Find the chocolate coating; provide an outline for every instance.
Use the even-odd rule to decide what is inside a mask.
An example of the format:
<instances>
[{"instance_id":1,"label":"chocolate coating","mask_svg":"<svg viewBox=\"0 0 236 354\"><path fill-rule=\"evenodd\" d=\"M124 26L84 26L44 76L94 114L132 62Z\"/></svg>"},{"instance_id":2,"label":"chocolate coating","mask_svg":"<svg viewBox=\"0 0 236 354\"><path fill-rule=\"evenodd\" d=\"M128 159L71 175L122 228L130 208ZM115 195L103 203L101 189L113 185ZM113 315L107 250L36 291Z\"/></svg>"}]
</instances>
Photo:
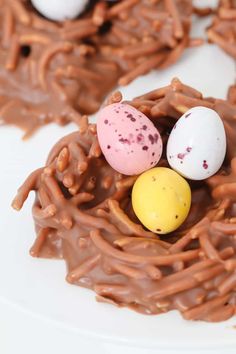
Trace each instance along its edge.
<instances>
[{"instance_id":1,"label":"chocolate coating","mask_svg":"<svg viewBox=\"0 0 236 354\"><path fill-rule=\"evenodd\" d=\"M97 1L92 9L88 9L82 16L75 20L62 23L51 22L38 14L28 0L0 0L0 119L0 124L14 124L25 130L26 136L32 134L38 127L51 122L56 122L63 125L71 121L78 123L82 114L90 114L98 110L105 97L117 84L126 85L137 77L146 73L155 68L164 68L174 63L181 55L184 49L188 46L190 23L190 16L192 12L191 0L176 0L177 7L173 0L153 2L146 0L125 0L115 3L109 7L107 3L102 1Z\"/></svg>"},{"instance_id":2,"label":"chocolate coating","mask_svg":"<svg viewBox=\"0 0 236 354\"><path fill-rule=\"evenodd\" d=\"M128 102L147 115L159 129L164 142L168 139L168 135L178 118L190 108L198 105L209 107L217 111L222 118L226 130L228 147L227 156L221 170L214 176L202 182L191 182L192 196L192 206L189 216L180 229L163 238L145 230L135 217L131 205L130 196L135 177L126 177L116 172L108 165L100 151L96 135L96 126L83 124L80 131L69 135L59 141L51 151L46 166L32 173L20 189L12 207L18 210L22 207L30 191L34 190L36 195L33 212L37 237L30 254L35 257L62 258L66 261L68 271L67 281L96 291L98 301L103 301L130 308L145 314L159 314L176 308L186 320L223 321L234 315L236 299L236 148L236 108L226 101L212 98L203 98L200 92L183 84L175 78L169 86L155 90ZM163 155L159 166L167 166L167 158ZM117 100L120 95L114 95L110 101Z\"/></svg>"}]
</instances>

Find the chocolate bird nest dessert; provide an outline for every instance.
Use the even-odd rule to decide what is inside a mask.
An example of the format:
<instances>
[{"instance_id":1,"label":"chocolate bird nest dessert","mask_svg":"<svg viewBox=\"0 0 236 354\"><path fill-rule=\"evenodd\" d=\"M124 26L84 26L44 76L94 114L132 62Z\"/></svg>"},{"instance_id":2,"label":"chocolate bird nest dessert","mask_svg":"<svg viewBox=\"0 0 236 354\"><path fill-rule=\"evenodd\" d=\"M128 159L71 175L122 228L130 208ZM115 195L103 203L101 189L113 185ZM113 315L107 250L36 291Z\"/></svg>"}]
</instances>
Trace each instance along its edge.
<instances>
[{"instance_id":1,"label":"chocolate bird nest dessert","mask_svg":"<svg viewBox=\"0 0 236 354\"><path fill-rule=\"evenodd\" d=\"M140 224L133 212L130 195L136 176L127 177L113 170L102 155L96 135L96 125L87 124L84 119L79 131L66 136L57 143L50 153L45 167L39 169L32 173L19 190L13 204L14 209L20 210L32 190L36 196L32 211L37 235L36 240L30 251L31 256L64 259L67 265L68 273L66 278L68 282L91 289L96 293L98 301L107 302L123 307L127 307L145 314L160 314L176 308L186 320L201 320L213 322L224 321L234 315L236 300L236 123L236 108L227 101L211 98L204 98L200 92L174 79L170 85L145 94L128 103L146 114L159 130L165 146L170 132L179 117L190 108L200 106L212 108L222 117L227 137L227 155L221 170L215 175L204 181L191 181L192 205L188 218L178 230L166 236L158 235L148 231ZM109 102L119 102L122 98L120 94L113 94ZM166 157L163 153L159 166L167 166Z\"/></svg>"},{"instance_id":2,"label":"chocolate bird nest dessert","mask_svg":"<svg viewBox=\"0 0 236 354\"><path fill-rule=\"evenodd\" d=\"M117 84L126 85L139 76L145 74L155 68L163 69L177 61L186 47L190 45L189 34L191 23L192 5L190 0L165 0L158 1L140 0L125 0L113 3L101 1L92 2L91 6L77 19L63 22L55 22L47 20L36 11L28 0L0 0L0 15L1 20L0 31L1 35L0 46L0 124L14 124L22 128L25 132L26 136L32 134L38 127L53 121L63 125L71 121L78 122L83 114L91 114L98 110L105 97Z\"/></svg>"},{"instance_id":3,"label":"chocolate bird nest dessert","mask_svg":"<svg viewBox=\"0 0 236 354\"><path fill-rule=\"evenodd\" d=\"M209 41L214 43L221 47L225 52L231 56L236 59L236 0L221 0L215 15L213 18L212 25L208 28L207 32Z\"/></svg>"},{"instance_id":4,"label":"chocolate bird nest dessert","mask_svg":"<svg viewBox=\"0 0 236 354\"><path fill-rule=\"evenodd\" d=\"M209 41L218 45L222 49L229 55L236 60L236 0L221 0L218 7L217 12L213 19L212 25L208 28L207 32ZM236 86L232 85L229 90L228 95L228 99L232 104L236 104Z\"/></svg>"}]
</instances>

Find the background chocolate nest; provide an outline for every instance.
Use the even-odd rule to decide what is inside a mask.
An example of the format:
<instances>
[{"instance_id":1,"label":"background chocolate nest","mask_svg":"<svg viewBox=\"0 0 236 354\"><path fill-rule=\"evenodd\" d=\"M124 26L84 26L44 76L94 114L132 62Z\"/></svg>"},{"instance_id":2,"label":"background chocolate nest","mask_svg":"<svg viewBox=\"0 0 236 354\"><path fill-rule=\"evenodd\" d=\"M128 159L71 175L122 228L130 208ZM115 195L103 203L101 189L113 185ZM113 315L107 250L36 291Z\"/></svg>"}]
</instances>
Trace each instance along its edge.
<instances>
[{"instance_id":1,"label":"background chocolate nest","mask_svg":"<svg viewBox=\"0 0 236 354\"><path fill-rule=\"evenodd\" d=\"M92 7L75 20L58 23L45 19L31 6L29 1L11 0L0 0L0 124L15 124L25 130L27 136L40 126L53 121L63 125L71 121L78 122L83 114L90 114L97 111L106 96L118 83L124 85L155 68L163 69L177 61L186 47L190 45L189 36L191 21L192 7L191 0L163 0L159 1L139 0L122 0L109 7L106 1L96 1Z\"/></svg>"},{"instance_id":2,"label":"background chocolate nest","mask_svg":"<svg viewBox=\"0 0 236 354\"><path fill-rule=\"evenodd\" d=\"M236 59L236 0L220 0L218 8L213 18L212 25L208 28L207 32L209 41L214 43L218 45L227 53Z\"/></svg>"},{"instance_id":3,"label":"background chocolate nest","mask_svg":"<svg viewBox=\"0 0 236 354\"><path fill-rule=\"evenodd\" d=\"M90 288L96 292L98 300L128 307L146 314L158 314L174 309L178 309L186 320L224 321L235 314L236 257L236 120L236 108L226 101L210 98L203 98L199 92L174 79L170 86L155 90L135 99L129 103L147 115L158 128L165 143L172 127L177 119L190 108L198 105L209 107L217 111L221 116L225 126L227 137L227 157L221 170L218 174L203 182L195 182L191 185L193 201L189 217L180 229L168 237L162 238L145 230L136 220L131 206L130 195L136 177L126 177L114 171L107 163L102 155L97 139L95 125L88 125L86 119L81 121L80 132L76 132L60 140L51 151L46 166L32 173L20 189L13 203L14 208L21 209L30 191L35 190L36 197L33 209L37 238L30 252L36 257L62 258L66 261L68 270L67 279L71 283ZM118 102L121 98L121 94L114 94L108 102ZM167 165L165 155L159 165Z\"/></svg>"}]
</instances>

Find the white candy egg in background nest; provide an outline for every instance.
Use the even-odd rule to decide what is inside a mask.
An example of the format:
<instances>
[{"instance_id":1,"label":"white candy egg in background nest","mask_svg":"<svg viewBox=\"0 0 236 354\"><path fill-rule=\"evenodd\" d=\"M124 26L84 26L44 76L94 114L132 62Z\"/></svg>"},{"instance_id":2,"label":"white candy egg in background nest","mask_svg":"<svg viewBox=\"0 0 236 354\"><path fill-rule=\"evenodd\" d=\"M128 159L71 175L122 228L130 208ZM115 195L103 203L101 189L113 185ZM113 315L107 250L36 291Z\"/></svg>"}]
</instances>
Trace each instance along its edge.
<instances>
[{"instance_id":1,"label":"white candy egg in background nest","mask_svg":"<svg viewBox=\"0 0 236 354\"><path fill-rule=\"evenodd\" d=\"M171 167L185 177L194 180L203 180L215 174L220 168L224 160L226 152L226 136L223 123L219 115L214 110L204 107L198 106L189 110L178 120L171 133L167 145L167 158Z\"/></svg>"},{"instance_id":2,"label":"white candy egg in background nest","mask_svg":"<svg viewBox=\"0 0 236 354\"><path fill-rule=\"evenodd\" d=\"M32 0L32 3L35 8L43 15L47 18L51 20L58 21L62 21L76 18L79 15L83 12L89 2L89 0Z\"/></svg>"}]
</instances>

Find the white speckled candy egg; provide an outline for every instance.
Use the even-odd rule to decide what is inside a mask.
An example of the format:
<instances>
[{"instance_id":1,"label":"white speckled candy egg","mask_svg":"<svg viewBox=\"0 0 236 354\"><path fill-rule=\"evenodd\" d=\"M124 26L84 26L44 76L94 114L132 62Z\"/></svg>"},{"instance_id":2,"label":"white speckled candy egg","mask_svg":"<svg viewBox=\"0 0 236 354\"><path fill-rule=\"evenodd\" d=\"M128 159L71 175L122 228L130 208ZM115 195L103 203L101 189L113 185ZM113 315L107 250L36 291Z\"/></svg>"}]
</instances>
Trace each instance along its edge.
<instances>
[{"instance_id":1,"label":"white speckled candy egg","mask_svg":"<svg viewBox=\"0 0 236 354\"><path fill-rule=\"evenodd\" d=\"M158 131L150 119L141 112L128 104L120 103L114 103L100 110L97 122L97 131L99 143L106 159L111 166L117 171L126 175L137 175L155 166L160 159L162 152L162 140Z\"/></svg>"},{"instance_id":2,"label":"white speckled candy egg","mask_svg":"<svg viewBox=\"0 0 236 354\"><path fill-rule=\"evenodd\" d=\"M32 3L37 10L48 19L58 21L62 21L75 18L84 11L85 8L89 1L87 0L32 0Z\"/></svg>"},{"instance_id":3,"label":"white speckled candy egg","mask_svg":"<svg viewBox=\"0 0 236 354\"><path fill-rule=\"evenodd\" d=\"M203 180L215 174L220 168L224 160L226 152L226 136L223 123L219 115L214 110L204 107L198 106L189 110L178 120L171 133L167 145L167 155L168 161L171 167L185 177L194 180Z\"/></svg>"}]
</instances>

